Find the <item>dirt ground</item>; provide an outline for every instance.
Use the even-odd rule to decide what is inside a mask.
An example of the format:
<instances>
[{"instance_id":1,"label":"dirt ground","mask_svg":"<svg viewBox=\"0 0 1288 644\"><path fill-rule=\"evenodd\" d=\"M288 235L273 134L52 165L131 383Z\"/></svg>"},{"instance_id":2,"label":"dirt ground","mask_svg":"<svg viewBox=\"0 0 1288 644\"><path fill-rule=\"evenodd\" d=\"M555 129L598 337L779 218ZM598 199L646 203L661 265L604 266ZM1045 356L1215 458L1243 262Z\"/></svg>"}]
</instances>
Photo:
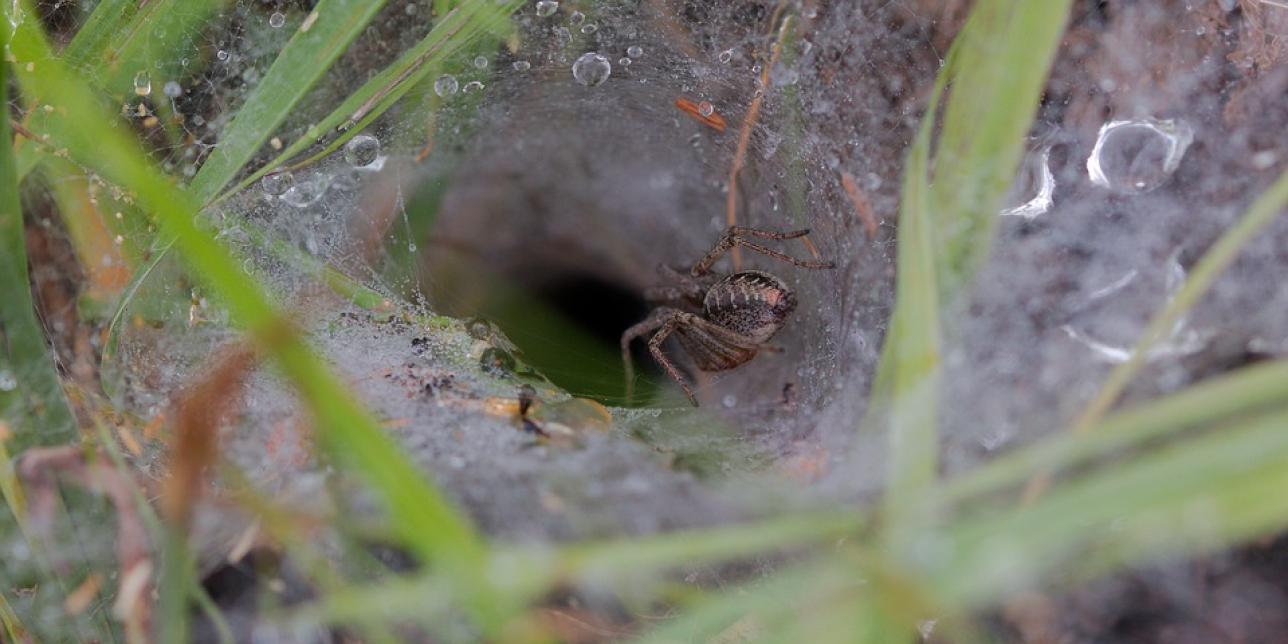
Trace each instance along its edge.
<instances>
[{"instance_id":1,"label":"dirt ground","mask_svg":"<svg viewBox=\"0 0 1288 644\"><path fill-rule=\"evenodd\" d=\"M898 196L903 159L944 53L965 17L968 1L837 2L805 0L792 73L766 101L740 182L740 223L778 228L810 227L815 247L791 246L789 252L837 259L835 272L773 268L796 285L802 304L780 355L702 385L703 412L614 410L605 432L593 409L567 408L557 388L534 378L549 412L581 432L576 450L536 443L508 413L496 413L487 402L512 399L525 377L478 368L479 354L506 341L457 323L431 334L330 303L314 304L311 331L332 360L391 424L402 445L492 537L519 542L652 533L748 518L789 506L860 499L881 485L882 437L855 436L892 300ZM946 377L945 468L948 475L1064 426L1111 365L1064 329L1130 336L1165 298L1171 264L1186 270L1288 161L1288 12L1257 0L1098 2L1078 1L1034 128L1035 150L1048 146L1055 185L1053 204L1037 219L1006 218L992 259L961 306ZM754 59L772 42L765 35L774 3L654 0L616 18L634 27L648 57L616 71L612 93L588 94L562 71L498 78L495 97L479 107L477 132L444 145L456 154L405 170L405 189L446 180L439 216L421 246L446 238L471 253L427 253L422 268L430 307L461 316L479 315L489 283L464 279L484 264L500 279L556 304L588 290L619 304L571 315L592 330L619 328L644 308L639 292L655 282L654 265L693 262L727 223L725 187L742 117L755 99ZM1160 563L1055 593L1022 595L986 619L1000 638L1030 642L1271 642L1288 634L1288 541L1274 540L1195 560ZM1202 345L1158 360L1129 395L1136 399L1171 391L1211 375L1288 351L1281 276L1288 270L1288 226L1278 225L1255 243L1188 321ZM272 375L250 377L243 412L224 434L224 451L264 492L309 510L337 484L317 470L291 397ZM1107 120L1146 118L1183 120L1194 142L1160 188L1132 196L1103 190L1087 177L1086 160ZM198 511L194 528L208 563L205 583L242 633L254 629L255 596L265 574L289 581L289 602L307 596L307 586L267 547L235 564L218 563L245 534L248 521L213 507ZM55 236L34 225L28 234L34 287L55 346L77 380L92 383L94 351L72 305L77 273ZM154 371L180 354L189 378L224 334L138 339L145 360L123 376L135 410L164 404L183 380L158 386ZM675 110L682 95L708 100L731 122L724 133ZM1102 316L1087 312L1092 301L1122 274L1140 275L1134 291ZM744 475L768 473L793 485L771 495ZM167 467L156 450L136 464L150 477ZM572 629L570 640L612 639ZM385 564L399 565L398 553L380 552ZM360 493L348 509L370 511Z\"/></svg>"}]
</instances>

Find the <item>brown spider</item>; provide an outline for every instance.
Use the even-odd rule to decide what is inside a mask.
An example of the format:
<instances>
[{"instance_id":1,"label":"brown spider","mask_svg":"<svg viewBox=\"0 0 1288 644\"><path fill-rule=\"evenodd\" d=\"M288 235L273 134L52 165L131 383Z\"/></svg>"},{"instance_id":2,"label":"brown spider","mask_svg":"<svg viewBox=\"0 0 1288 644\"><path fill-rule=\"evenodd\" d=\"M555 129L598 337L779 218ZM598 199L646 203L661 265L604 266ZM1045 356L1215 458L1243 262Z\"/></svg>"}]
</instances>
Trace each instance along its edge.
<instances>
[{"instance_id":1,"label":"brown spider","mask_svg":"<svg viewBox=\"0 0 1288 644\"><path fill-rule=\"evenodd\" d=\"M714 247L686 273L664 265L658 269L676 285L646 289L645 299L665 305L654 309L645 320L627 329L620 338L625 369L627 401L632 398L634 373L629 347L634 339L656 331L648 343L651 355L670 377L678 383L694 406L698 406L697 399L679 371L661 349L663 342L674 332L683 350L690 355L700 370L711 372L733 369L751 360L759 350L780 351L767 343L783 326L796 305L794 292L783 280L767 272L750 270L738 272L722 277L711 272L711 265L736 245L804 268L819 269L835 268L834 262L815 262L798 259L760 245L747 237L775 240L795 239L807 235L809 230L779 232L734 226L728 228Z\"/></svg>"}]
</instances>

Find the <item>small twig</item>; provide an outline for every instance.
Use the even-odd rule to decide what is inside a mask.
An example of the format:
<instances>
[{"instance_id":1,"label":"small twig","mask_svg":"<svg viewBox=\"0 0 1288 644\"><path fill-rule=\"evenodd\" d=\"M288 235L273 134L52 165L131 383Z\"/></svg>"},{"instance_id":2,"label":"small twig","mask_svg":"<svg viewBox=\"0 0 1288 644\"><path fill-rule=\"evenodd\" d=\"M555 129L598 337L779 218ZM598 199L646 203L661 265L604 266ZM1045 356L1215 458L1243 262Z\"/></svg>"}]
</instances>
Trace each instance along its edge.
<instances>
[{"instance_id":1,"label":"small twig","mask_svg":"<svg viewBox=\"0 0 1288 644\"><path fill-rule=\"evenodd\" d=\"M736 149L729 175L726 205L726 222L729 227L738 225L737 214L737 183L739 174L744 167L752 133L765 97L768 92L770 72L779 59L786 36L792 23L791 15L781 21L778 36L771 48L769 59L762 69L758 82L758 87L742 124ZM771 24L776 24L788 4L784 1L779 4L771 19ZM731 260L736 271L741 267L740 249L734 248L731 253Z\"/></svg>"}]
</instances>

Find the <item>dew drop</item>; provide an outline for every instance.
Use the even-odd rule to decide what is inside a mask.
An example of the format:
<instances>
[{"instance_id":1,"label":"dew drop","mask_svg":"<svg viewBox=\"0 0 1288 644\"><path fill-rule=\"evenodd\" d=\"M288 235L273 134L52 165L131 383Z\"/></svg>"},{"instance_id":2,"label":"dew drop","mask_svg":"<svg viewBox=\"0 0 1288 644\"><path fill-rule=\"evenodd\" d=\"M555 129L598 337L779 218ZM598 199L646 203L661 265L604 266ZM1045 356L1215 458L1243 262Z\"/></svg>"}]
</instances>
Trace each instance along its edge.
<instances>
[{"instance_id":1,"label":"dew drop","mask_svg":"<svg viewBox=\"0 0 1288 644\"><path fill-rule=\"evenodd\" d=\"M0 391L8 392L16 389L18 385L17 380L11 372L7 370L0 370Z\"/></svg>"},{"instance_id":2,"label":"dew drop","mask_svg":"<svg viewBox=\"0 0 1288 644\"><path fill-rule=\"evenodd\" d=\"M482 90L485 86L482 82L478 81L472 81L468 83L463 87L463 93L471 93Z\"/></svg>"},{"instance_id":3,"label":"dew drop","mask_svg":"<svg viewBox=\"0 0 1288 644\"><path fill-rule=\"evenodd\" d=\"M147 71L141 71L135 74L133 81L134 91L138 96L147 96L151 94L152 90L152 86L150 76Z\"/></svg>"},{"instance_id":4,"label":"dew drop","mask_svg":"<svg viewBox=\"0 0 1288 644\"><path fill-rule=\"evenodd\" d=\"M270 196L280 196L295 185L294 175L288 171L283 171L264 176L261 180L261 187L265 193Z\"/></svg>"},{"instance_id":5,"label":"dew drop","mask_svg":"<svg viewBox=\"0 0 1288 644\"><path fill-rule=\"evenodd\" d=\"M183 91L181 85L175 81L167 81L163 86L163 92L167 97L176 98L182 95Z\"/></svg>"},{"instance_id":6,"label":"dew drop","mask_svg":"<svg viewBox=\"0 0 1288 644\"><path fill-rule=\"evenodd\" d=\"M495 347L489 347L485 349L480 357L480 365L484 371L496 376L503 376L513 372L516 362L513 356L508 352L502 349Z\"/></svg>"},{"instance_id":7,"label":"dew drop","mask_svg":"<svg viewBox=\"0 0 1288 644\"><path fill-rule=\"evenodd\" d=\"M733 50L729 49L724 51L720 53L718 57L719 61L723 64L727 64L731 61L733 54Z\"/></svg>"},{"instance_id":8,"label":"dew drop","mask_svg":"<svg viewBox=\"0 0 1288 644\"><path fill-rule=\"evenodd\" d=\"M230 56L229 52L222 50L218 50L216 53L216 59L220 61L227 61Z\"/></svg>"},{"instance_id":9,"label":"dew drop","mask_svg":"<svg viewBox=\"0 0 1288 644\"><path fill-rule=\"evenodd\" d=\"M1051 147L1044 147L1039 150L1029 153L1024 160L1019 175L1013 185L1007 199L1007 204L1015 204L1004 209L1000 214L1004 216L1018 216L1031 220L1045 213L1052 207L1055 181L1049 162ZM1020 201L1031 194L1027 200Z\"/></svg>"},{"instance_id":10,"label":"dew drop","mask_svg":"<svg viewBox=\"0 0 1288 644\"><path fill-rule=\"evenodd\" d=\"M607 80L611 74L611 63L607 58L597 52L589 52L581 56L572 66L572 75L577 82L588 87L598 86Z\"/></svg>"},{"instance_id":11,"label":"dew drop","mask_svg":"<svg viewBox=\"0 0 1288 644\"><path fill-rule=\"evenodd\" d=\"M627 48L627 55L631 58L637 58L641 57L644 53L643 48L637 45L633 45Z\"/></svg>"},{"instance_id":12,"label":"dew drop","mask_svg":"<svg viewBox=\"0 0 1288 644\"><path fill-rule=\"evenodd\" d=\"M475 68L480 69L486 69L489 64L487 57L482 55L479 55L473 59L473 64Z\"/></svg>"},{"instance_id":13,"label":"dew drop","mask_svg":"<svg viewBox=\"0 0 1288 644\"><path fill-rule=\"evenodd\" d=\"M737 404L737 397L731 394L730 394L723 397L722 401L722 405L726 408L734 408Z\"/></svg>"},{"instance_id":14,"label":"dew drop","mask_svg":"<svg viewBox=\"0 0 1288 644\"><path fill-rule=\"evenodd\" d=\"M552 0L541 0L536 3L536 14L540 17L549 17L558 11L559 6L559 2Z\"/></svg>"},{"instance_id":15,"label":"dew drop","mask_svg":"<svg viewBox=\"0 0 1288 644\"><path fill-rule=\"evenodd\" d=\"M585 14L579 11L574 11L569 18L569 24L575 26L579 25L584 22L586 18Z\"/></svg>"},{"instance_id":16,"label":"dew drop","mask_svg":"<svg viewBox=\"0 0 1288 644\"><path fill-rule=\"evenodd\" d=\"M515 61L512 65L513 69L520 72L528 71L531 67L530 62L524 60Z\"/></svg>"},{"instance_id":17,"label":"dew drop","mask_svg":"<svg viewBox=\"0 0 1288 644\"><path fill-rule=\"evenodd\" d=\"M698 106L698 111L700 115L706 117L711 116L714 111L714 107L710 102L706 101L701 101Z\"/></svg>"},{"instance_id":18,"label":"dew drop","mask_svg":"<svg viewBox=\"0 0 1288 644\"><path fill-rule=\"evenodd\" d=\"M625 67L630 66L633 62L631 58L627 57L623 57L618 60L620 66Z\"/></svg>"},{"instance_id":19,"label":"dew drop","mask_svg":"<svg viewBox=\"0 0 1288 644\"><path fill-rule=\"evenodd\" d=\"M1120 193L1139 194L1154 190L1166 183L1178 166L1193 138L1193 131L1183 121L1145 119L1112 121L1102 126L1095 145L1087 161L1088 176L1094 184Z\"/></svg>"},{"instance_id":20,"label":"dew drop","mask_svg":"<svg viewBox=\"0 0 1288 644\"><path fill-rule=\"evenodd\" d=\"M280 12L274 12L269 18L269 26L275 29L280 28L285 24L285 16Z\"/></svg>"},{"instance_id":21,"label":"dew drop","mask_svg":"<svg viewBox=\"0 0 1288 644\"><path fill-rule=\"evenodd\" d=\"M598 30L597 24L592 23L582 26L581 31L584 34L591 34Z\"/></svg>"},{"instance_id":22,"label":"dew drop","mask_svg":"<svg viewBox=\"0 0 1288 644\"><path fill-rule=\"evenodd\" d=\"M365 134L359 134L349 141L344 147L344 157L347 163L356 168L371 166L380 154L380 141L376 137Z\"/></svg>"},{"instance_id":23,"label":"dew drop","mask_svg":"<svg viewBox=\"0 0 1288 644\"><path fill-rule=\"evenodd\" d=\"M457 93L459 86L457 79L448 73L439 77L434 84L434 91L440 97L446 97L451 96Z\"/></svg>"},{"instance_id":24,"label":"dew drop","mask_svg":"<svg viewBox=\"0 0 1288 644\"><path fill-rule=\"evenodd\" d=\"M318 202L326 191L327 185L320 178L316 177L310 180L298 182L281 195L282 201L296 208L305 208Z\"/></svg>"}]
</instances>

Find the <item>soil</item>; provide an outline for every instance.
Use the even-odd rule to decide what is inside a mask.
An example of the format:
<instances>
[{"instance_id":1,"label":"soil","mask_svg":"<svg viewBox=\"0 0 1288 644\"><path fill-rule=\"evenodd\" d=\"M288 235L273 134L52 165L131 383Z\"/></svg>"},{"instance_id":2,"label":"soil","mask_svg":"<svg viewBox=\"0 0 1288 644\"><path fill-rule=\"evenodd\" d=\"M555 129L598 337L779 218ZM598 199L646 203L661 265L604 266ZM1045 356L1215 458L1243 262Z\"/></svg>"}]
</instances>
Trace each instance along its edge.
<instances>
[{"instance_id":1,"label":"soil","mask_svg":"<svg viewBox=\"0 0 1288 644\"><path fill-rule=\"evenodd\" d=\"M776 356L762 356L746 368L700 381L701 412L672 406L664 376L651 371L660 410L634 410L571 399L553 382L525 371L522 353L504 336L523 332L364 312L321 297L300 306L307 328L350 383L378 410L404 448L491 537L511 542L539 542L666 531L753 518L781 508L862 499L880 487L884 437L856 434L892 302L898 198L903 159L944 53L967 13L969 2L805 2L791 50L794 79L776 84L765 100L738 183L738 224L780 229L810 227L813 245L788 245L787 252L837 260L834 271L804 271L743 253L742 260L788 279L802 302ZM1064 329L1131 335L1166 297L1173 264L1184 272L1288 163L1288 12L1253 0L1110 3L1078 0L1034 129L1035 149L1050 148L1055 203L1037 219L1004 218L992 259L960 302L946 366L945 475L1064 427L1112 365ZM657 282L655 265L692 263L728 225L725 189L743 118L757 96L755 65L770 47L773 3L648 0L604 19L634 26L646 54L598 89L580 86L557 63L497 79L470 130L437 143L445 153L423 164L392 158L400 179L377 190L413 194L445 184L437 217L423 237L422 287L431 309L463 318L494 313L487 300L498 281L553 305L590 293L614 305L562 310L591 331L618 328L648 309L638 293ZM999 638L1034 642L1279 641L1288 630L1288 541L1274 540L1192 560L1157 563L1110 578L1017 598L987 618ZM1202 345L1155 361L1128 399L1169 392L1239 365L1288 352L1287 295L1274 278L1288 269L1288 227L1281 223L1256 240L1188 321ZM256 370L222 439L224 456L243 470L260 491L306 515L376 516L370 500L311 458L307 426L285 385L270 371ZM193 524L209 588L240 633L254 632L256 602L248 600L270 575L293 603L309 594L303 578L264 544L228 563L253 523L223 503L199 507ZM1085 164L1106 121L1145 118L1183 120L1193 131L1193 143L1162 186L1144 194L1113 194L1090 181ZM140 328L119 377L126 406L145 417L164 407L196 377L227 332ZM61 258L35 228L28 241L43 314L59 352L83 364L87 332L69 316L67 285L43 272ZM566 443L538 440L513 406L526 384L538 393L540 424L568 428ZM710 102L729 124L723 133L674 107L682 96ZM159 442L134 461L145 477L159 478L168 466ZM409 565L401 555L368 542L374 569ZM1126 273L1140 277L1120 299L1103 303L1097 294ZM579 621L630 625L608 611ZM611 638L568 627L569 640ZM321 547L339 549L351 536L342 530ZM232 208L263 208L255 194ZM1092 303L1113 313L1087 314Z\"/></svg>"}]
</instances>

